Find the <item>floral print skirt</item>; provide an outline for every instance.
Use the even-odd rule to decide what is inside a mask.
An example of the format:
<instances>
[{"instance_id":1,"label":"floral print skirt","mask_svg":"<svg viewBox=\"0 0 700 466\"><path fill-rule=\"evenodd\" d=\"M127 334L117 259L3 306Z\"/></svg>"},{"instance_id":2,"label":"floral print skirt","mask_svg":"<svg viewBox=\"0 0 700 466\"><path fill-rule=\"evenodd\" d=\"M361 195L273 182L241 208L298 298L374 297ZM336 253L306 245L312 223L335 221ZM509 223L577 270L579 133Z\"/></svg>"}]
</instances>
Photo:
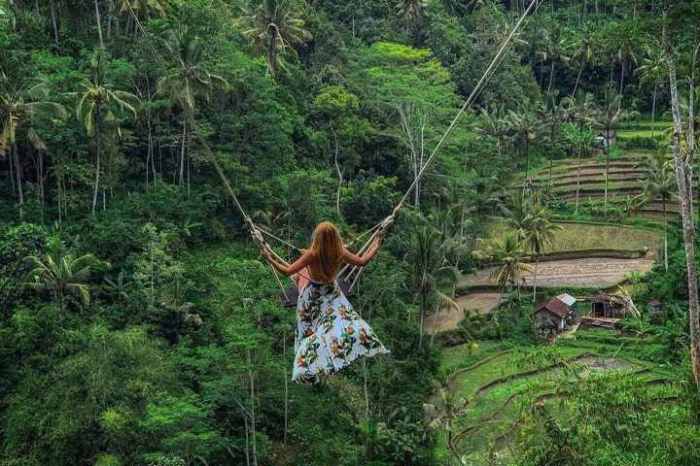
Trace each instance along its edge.
<instances>
[{"instance_id":1,"label":"floral print skirt","mask_svg":"<svg viewBox=\"0 0 700 466\"><path fill-rule=\"evenodd\" d=\"M320 374L334 374L361 357L371 357L377 354L389 352L379 340L370 327L356 312L336 283L330 284L320 284L311 282L302 291L297 304L297 330L295 340L295 358L292 378L294 382L311 384L319 381Z\"/></svg>"}]
</instances>

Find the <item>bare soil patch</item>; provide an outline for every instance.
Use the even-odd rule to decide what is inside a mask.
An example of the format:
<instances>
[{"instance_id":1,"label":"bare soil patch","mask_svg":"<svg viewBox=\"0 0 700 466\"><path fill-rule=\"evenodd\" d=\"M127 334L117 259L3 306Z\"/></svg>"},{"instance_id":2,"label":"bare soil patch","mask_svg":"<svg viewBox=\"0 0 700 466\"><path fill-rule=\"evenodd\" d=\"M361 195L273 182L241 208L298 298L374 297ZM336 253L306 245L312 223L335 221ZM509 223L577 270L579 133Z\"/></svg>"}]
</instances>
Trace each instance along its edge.
<instances>
[{"instance_id":1,"label":"bare soil patch","mask_svg":"<svg viewBox=\"0 0 700 466\"><path fill-rule=\"evenodd\" d=\"M445 308L427 317L424 323L426 333L433 334L456 329L465 316L465 312L469 311L484 314L490 313L494 309L500 304L502 297L502 293L490 292L482 293L471 293L461 297L456 300L460 307L460 310L449 308Z\"/></svg>"},{"instance_id":2,"label":"bare soil patch","mask_svg":"<svg viewBox=\"0 0 700 466\"><path fill-rule=\"evenodd\" d=\"M631 272L646 273L650 271L654 263L653 257L648 256L640 259L591 258L545 262L539 264L537 272L537 287L544 287L608 288L623 283ZM463 287L480 286L495 286L496 284L490 277L493 268L487 268L464 278L459 285ZM529 287L533 285L534 279L534 271L524 274L525 286Z\"/></svg>"}]
</instances>

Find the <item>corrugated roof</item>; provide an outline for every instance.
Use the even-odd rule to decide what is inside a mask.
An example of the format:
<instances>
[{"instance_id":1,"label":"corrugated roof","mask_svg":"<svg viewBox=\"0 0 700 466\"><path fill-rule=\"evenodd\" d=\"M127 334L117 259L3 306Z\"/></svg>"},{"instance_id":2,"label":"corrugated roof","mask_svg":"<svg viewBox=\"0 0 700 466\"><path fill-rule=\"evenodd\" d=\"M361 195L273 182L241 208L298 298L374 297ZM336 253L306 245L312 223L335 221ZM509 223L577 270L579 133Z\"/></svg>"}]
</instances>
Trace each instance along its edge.
<instances>
[{"instance_id":1,"label":"corrugated roof","mask_svg":"<svg viewBox=\"0 0 700 466\"><path fill-rule=\"evenodd\" d=\"M558 299L564 303L569 306L573 306L576 302L578 300L572 296L568 294L564 293L556 297Z\"/></svg>"},{"instance_id":2,"label":"corrugated roof","mask_svg":"<svg viewBox=\"0 0 700 466\"><path fill-rule=\"evenodd\" d=\"M567 317L571 312L570 307L565 303L557 298L553 298L553 299L541 305L537 308L536 312L546 311L551 313L563 319Z\"/></svg>"}]
</instances>

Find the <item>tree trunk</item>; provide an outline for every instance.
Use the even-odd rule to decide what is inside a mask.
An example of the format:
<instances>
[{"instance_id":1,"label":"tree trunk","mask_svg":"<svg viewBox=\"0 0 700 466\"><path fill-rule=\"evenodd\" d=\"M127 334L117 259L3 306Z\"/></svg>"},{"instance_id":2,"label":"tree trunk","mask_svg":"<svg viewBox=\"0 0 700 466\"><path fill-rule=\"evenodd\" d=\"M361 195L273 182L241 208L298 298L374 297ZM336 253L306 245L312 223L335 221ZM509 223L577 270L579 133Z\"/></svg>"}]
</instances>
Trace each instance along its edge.
<instances>
[{"instance_id":1,"label":"tree trunk","mask_svg":"<svg viewBox=\"0 0 700 466\"><path fill-rule=\"evenodd\" d=\"M580 186L580 175L581 157L582 149L579 145L578 153L579 157L578 156L577 169L577 183L576 194L575 209L575 213L578 213L579 206Z\"/></svg>"},{"instance_id":2,"label":"tree trunk","mask_svg":"<svg viewBox=\"0 0 700 466\"><path fill-rule=\"evenodd\" d=\"M667 209L667 200L665 194L662 199L662 204L664 223L664 261L665 271L668 272L668 232Z\"/></svg>"},{"instance_id":3,"label":"tree trunk","mask_svg":"<svg viewBox=\"0 0 700 466\"><path fill-rule=\"evenodd\" d=\"M539 256L537 253L535 256L535 264L533 276L533 304L536 303L537 283L537 278L538 264Z\"/></svg>"},{"instance_id":4,"label":"tree trunk","mask_svg":"<svg viewBox=\"0 0 700 466\"><path fill-rule=\"evenodd\" d=\"M16 143L12 143L10 147L15 166L15 173L17 189L20 218L23 218L23 206L24 202L23 185L23 170L20 161L17 147Z\"/></svg>"},{"instance_id":5,"label":"tree trunk","mask_svg":"<svg viewBox=\"0 0 700 466\"><path fill-rule=\"evenodd\" d=\"M683 132L678 90L675 60L669 44L667 44L666 57L669 69L669 77L674 128L672 147L676 177L681 203L681 213L687 269L690 346L691 364L694 378L697 388L700 389L700 307L698 301L698 288L695 245L695 233L692 203L692 167L683 156L681 145L681 136ZM694 149L694 141L689 140L689 150ZM690 115L691 125L692 126L694 115Z\"/></svg>"},{"instance_id":6,"label":"tree trunk","mask_svg":"<svg viewBox=\"0 0 700 466\"><path fill-rule=\"evenodd\" d=\"M424 328L424 322L426 302L425 296L421 293L421 300L420 298L421 303L420 308L420 321L419 338L419 342L418 346L420 350L422 347Z\"/></svg>"},{"instance_id":7,"label":"tree trunk","mask_svg":"<svg viewBox=\"0 0 700 466\"><path fill-rule=\"evenodd\" d=\"M248 366L248 372L251 401L251 409L250 413L251 417L252 455L252 462L253 466L257 466L258 464L257 460L256 425L255 400L255 389L254 374L252 368L252 358L250 349L246 350Z\"/></svg>"},{"instance_id":8,"label":"tree trunk","mask_svg":"<svg viewBox=\"0 0 700 466\"><path fill-rule=\"evenodd\" d=\"M526 134L525 144L526 162L526 179L528 178L529 174L529 139Z\"/></svg>"},{"instance_id":9,"label":"tree trunk","mask_svg":"<svg viewBox=\"0 0 700 466\"><path fill-rule=\"evenodd\" d=\"M94 0L95 11L96 21L98 32L100 46L103 50L105 48L102 30L101 19L98 0Z\"/></svg>"},{"instance_id":10,"label":"tree trunk","mask_svg":"<svg viewBox=\"0 0 700 466\"><path fill-rule=\"evenodd\" d=\"M16 191L16 185L14 169L14 161L12 149L10 146L8 157L8 165L9 169L8 174L10 180L11 188L11 194L14 195Z\"/></svg>"},{"instance_id":11,"label":"tree trunk","mask_svg":"<svg viewBox=\"0 0 700 466\"><path fill-rule=\"evenodd\" d=\"M271 29L271 36L269 40L268 47L267 55L268 65L269 70L273 78L276 78L277 74L277 33L275 29Z\"/></svg>"},{"instance_id":12,"label":"tree trunk","mask_svg":"<svg viewBox=\"0 0 700 466\"><path fill-rule=\"evenodd\" d=\"M579 69L575 83L575 84L571 97L575 97L577 91L579 86L583 71L584 71L586 61L583 61Z\"/></svg>"},{"instance_id":13,"label":"tree trunk","mask_svg":"<svg viewBox=\"0 0 700 466\"><path fill-rule=\"evenodd\" d=\"M60 48L59 34L58 23L56 8L55 4L55 0L50 0L50 11L53 31L55 47L58 49Z\"/></svg>"},{"instance_id":14,"label":"tree trunk","mask_svg":"<svg viewBox=\"0 0 700 466\"><path fill-rule=\"evenodd\" d=\"M246 413L244 416L245 439L245 448L246 466L250 466L250 458L249 435L248 416Z\"/></svg>"},{"instance_id":15,"label":"tree trunk","mask_svg":"<svg viewBox=\"0 0 700 466\"><path fill-rule=\"evenodd\" d=\"M604 207L604 211L607 218L608 206L608 198L609 176L609 169L610 153L610 149L609 144L606 144L606 161L605 172ZM609 130L608 133L609 135Z\"/></svg>"},{"instance_id":16,"label":"tree trunk","mask_svg":"<svg viewBox=\"0 0 700 466\"><path fill-rule=\"evenodd\" d=\"M332 130L333 135L334 139L334 162L338 177L338 184L336 194L336 209L338 217L342 218L340 206L340 202L341 192L343 181L343 174L340 166L339 159L339 149L337 137L336 133Z\"/></svg>"},{"instance_id":17,"label":"tree trunk","mask_svg":"<svg viewBox=\"0 0 700 466\"><path fill-rule=\"evenodd\" d=\"M186 161L187 169L187 195L188 199L190 198L191 194L191 157L188 157Z\"/></svg>"},{"instance_id":18,"label":"tree trunk","mask_svg":"<svg viewBox=\"0 0 700 466\"><path fill-rule=\"evenodd\" d=\"M658 82L656 81L655 80L654 87L652 103L652 137L654 140L655 136L655 120L656 106L657 94Z\"/></svg>"},{"instance_id":19,"label":"tree trunk","mask_svg":"<svg viewBox=\"0 0 700 466\"><path fill-rule=\"evenodd\" d=\"M100 176L101 168L101 109L98 107L95 114L95 132L96 154L96 170L94 191L93 195L92 210L92 214L94 217L96 210L97 200L99 189Z\"/></svg>"},{"instance_id":20,"label":"tree trunk","mask_svg":"<svg viewBox=\"0 0 700 466\"><path fill-rule=\"evenodd\" d=\"M550 69L550 74L547 92L548 95L550 95L554 79L555 67L555 63L553 57Z\"/></svg>"},{"instance_id":21,"label":"tree trunk","mask_svg":"<svg viewBox=\"0 0 700 466\"><path fill-rule=\"evenodd\" d=\"M288 417L289 395L288 385L287 364L287 355L286 342L287 336L285 330L283 338L283 356L284 378L284 422L283 445L287 446L288 424Z\"/></svg>"},{"instance_id":22,"label":"tree trunk","mask_svg":"<svg viewBox=\"0 0 700 466\"><path fill-rule=\"evenodd\" d=\"M149 165L153 165L153 159L154 155L153 146L153 135L151 119L150 110L147 110L147 124L148 136L147 157L145 166L146 184L146 190L149 190ZM153 183L155 183L155 171L153 171Z\"/></svg>"},{"instance_id":23,"label":"tree trunk","mask_svg":"<svg viewBox=\"0 0 700 466\"><path fill-rule=\"evenodd\" d=\"M179 168L179 179L178 183L179 187L183 187L184 183L184 168L186 153L187 128L187 119L186 116L183 120L183 128L181 146L181 150Z\"/></svg>"},{"instance_id":24,"label":"tree trunk","mask_svg":"<svg viewBox=\"0 0 700 466\"><path fill-rule=\"evenodd\" d=\"M621 97L620 100L620 105L622 105L622 99L624 87L625 69L625 62L623 59L621 62L621 69L620 86L619 93Z\"/></svg>"}]
</instances>

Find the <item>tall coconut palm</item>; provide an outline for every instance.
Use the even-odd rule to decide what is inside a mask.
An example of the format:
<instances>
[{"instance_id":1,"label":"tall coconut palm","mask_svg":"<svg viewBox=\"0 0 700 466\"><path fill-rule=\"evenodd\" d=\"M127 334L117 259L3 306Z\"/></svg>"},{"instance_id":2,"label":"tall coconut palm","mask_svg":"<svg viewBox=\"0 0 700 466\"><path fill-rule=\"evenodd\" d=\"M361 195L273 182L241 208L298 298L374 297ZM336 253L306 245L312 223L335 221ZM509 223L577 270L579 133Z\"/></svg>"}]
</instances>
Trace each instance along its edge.
<instances>
[{"instance_id":1,"label":"tall coconut palm","mask_svg":"<svg viewBox=\"0 0 700 466\"><path fill-rule=\"evenodd\" d=\"M419 348L423 347L424 321L427 313L436 308L447 306L459 309L459 307L453 299L441 291L441 287L452 286L457 279L457 272L455 268L446 264L441 244L439 244L439 233L430 227L418 228L414 235L414 245L412 257L414 290L419 299L420 325Z\"/></svg>"},{"instance_id":2,"label":"tall coconut palm","mask_svg":"<svg viewBox=\"0 0 700 466\"><path fill-rule=\"evenodd\" d=\"M632 117L636 113L623 110L621 105L622 97L621 93L605 99L606 105L597 113L597 117L594 121L594 126L603 130L606 139L605 150L606 157L605 178L604 209L607 213L609 177L609 169L611 141L614 140L617 130L622 122ZM607 93L612 92L612 88L608 88Z\"/></svg>"},{"instance_id":3,"label":"tall coconut palm","mask_svg":"<svg viewBox=\"0 0 700 466\"><path fill-rule=\"evenodd\" d=\"M94 139L96 159L95 179L92 206L92 214L95 215L98 193L100 188L101 162L102 157L105 121L115 120L114 110L126 110L135 117L138 98L133 94L129 92L115 89L106 79L105 72L104 54L103 50L97 50L93 56L91 63L92 76L81 83L82 91L78 94L79 98L76 111L77 116L86 129L88 136Z\"/></svg>"},{"instance_id":4,"label":"tall coconut palm","mask_svg":"<svg viewBox=\"0 0 700 466\"><path fill-rule=\"evenodd\" d=\"M429 428L436 430L444 430L447 435L447 445L450 451L457 460L457 464L461 464L462 457L455 443L456 438L455 434L456 426L456 422L462 413L465 404L465 400L457 395L447 384L442 384L436 387L437 396L433 397L432 403L423 403L424 414Z\"/></svg>"},{"instance_id":5,"label":"tall coconut palm","mask_svg":"<svg viewBox=\"0 0 700 466\"><path fill-rule=\"evenodd\" d=\"M502 117L503 113L502 109L494 108L488 110L483 108L480 114L480 118L474 123L474 130L479 134L486 137L491 138L496 141L496 149L499 156L503 153L506 140L510 129L507 119Z\"/></svg>"},{"instance_id":6,"label":"tall coconut palm","mask_svg":"<svg viewBox=\"0 0 700 466\"><path fill-rule=\"evenodd\" d=\"M524 274L531 271L531 267L524 262L524 252L522 244L516 233L510 232L505 235L501 240L495 242L490 251L490 256L499 263L491 273L491 278L505 291L515 289L517 297L520 298L520 286L525 282Z\"/></svg>"},{"instance_id":7,"label":"tall coconut palm","mask_svg":"<svg viewBox=\"0 0 700 466\"><path fill-rule=\"evenodd\" d=\"M428 2L425 0L399 0L397 5L398 15L407 25L410 31L414 32L416 41L419 41L421 37L424 17L424 10L428 7Z\"/></svg>"},{"instance_id":8,"label":"tall coconut palm","mask_svg":"<svg viewBox=\"0 0 700 466\"><path fill-rule=\"evenodd\" d=\"M101 49L105 49L104 38L102 28L102 22L100 8L99 4L99 0L94 0L94 9L97 28L100 47Z\"/></svg>"},{"instance_id":9,"label":"tall coconut palm","mask_svg":"<svg viewBox=\"0 0 700 466\"><path fill-rule=\"evenodd\" d=\"M666 156L663 152L648 156L646 162L646 166L648 173L643 183L643 192L640 200L644 203L652 203L661 198L664 223L664 262L665 270L668 271L668 228L667 209L668 201L675 195L676 189L676 185L674 176L673 161Z\"/></svg>"},{"instance_id":10,"label":"tall coconut palm","mask_svg":"<svg viewBox=\"0 0 700 466\"><path fill-rule=\"evenodd\" d=\"M537 284L537 274L539 259L546 246L552 243L555 238L557 231L561 230L561 227L553 222L551 212L546 208L536 202L529 210L518 233L524 245L532 254L534 258L533 287L533 302L536 302Z\"/></svg>"},{"instance_id":11,"label":"tall coconut palm","mask_svg":"<svg viewBox=\"0 0 700 466\"><path fill-rule=\"evenodd\" d=\"M655 124L657 97L657 93L659 85L666 78L666 64L663 50L659 47L647 47L645 50L645 56L642 60L641 65L637 68L636 72L640 77L642 82L653 83L652 108L652 138L655 137L656 128Z\"/></svg>"},{"instance_id":12,"label":"tall coconut palm","mask_svg":"<svg viewBox=\"0 0 700 466\"><path fill-rule=\"evenodd\" d=\"M556 63L568 63L570 58L567 54L568 44L565 38L561 36L561 35L557 29L552 30L545 30L543 47L538 53L543 63L550 62L550 67L549 80L547 88L547 94L551 93L554 82L555 70Z\"/></svg>"},{"instance_id":13,"label":"tall coconut palm","mask_svg":"<svg viewBox=\"0 0 700 466\"><path fill-rule=\"evenodd\" d=\"M557 95L554 93L546 97L543 103L538 105L537 112L539 118L542 123L543 127L550 129L546 135L547 142L552 148L556 148L561 141L561 126L566 117L566 108L563 100L559 100ZM551 189L553 165L553 157L549 156L549 167L548 184Z\"/></svg>"},{"instance_id":14,"label":"tall coconut palm","mask_svg":"<svg viewBox=\"0 0 700 466\"><path fill-rule=\"evenodd\" d=\"M577 171L576 211L578 212L580 188L580 177L581 173L580 166L580 161L582 156L593 145L593 136L591 130L593 124L597 116L597 109L595 105L595 101L592 94L588 93L583 96L577 96L565 99L564 103L567 121L575 125L577 130L574 136L574 142L578 156Z\"/></svg>"},{"instance_id":15,"label":"tall coconut palm","mask_svg":"<svg viewBox=\"0 0 700 466\"><path fill-rule=\"evenodd\" d=\"M526 178L528 178L530 162L530 145L535 142L541 129L541 124L535 113L525 106L517 111L509 110L508 123L513 136L514 142L522 147L522 152L526 159Z\"/></svg>"},{"instance_id":16,"label":"tall coconut palm","mask_svg":"<svg viewBox=\"0 0 700 466\"><path fill-rule=\"evenodd\" d=\"M281 58L284 53L295 53L294 47L303 44L311 39L311 33L304 28L306 22L298 15L303 6L295 0L261 0L257 6L250 10L244 19L250 28L244 31L244 35L248 36L259 50L265 50L269 73L275 78L280 68L285 66Z\"/></svg>"},{"instance_id":17,"label":"tall coconut palm","mask_svg":"<svg viewBox=\"0 0 700 466\"><path fill-rule=\"evenodd\" d=\"M170 4L169 0L118 0L118 7L121 13L127 15L135 15L139 19L147 18L151 16L157 16L161 17L165 16Z\"/></svg>"},{"instance_id":18,"label":"tall coconut palm","mask_svg":"<svg viewBox=\"0 0 700 466\"><path fill-rule=\"evenodd\" d=\"M17 145L17 133L23 126L27 126L26 138L36 149L44 149L45 147L31 125L32 121L38 118L54 118L63 119L67 115L64 106L49 100L49 87L45 82L41 81L27 85L13 86L7 77L0 72L0 156L9 152L10 158L10 163L14 165L15 182L18 195L18 201L21 215L24 202L23 183L23 170Z\"/></svg>"},{"instance_id":19,"label":"tall coconut palm","mask_svg":"<svg viewBox=\"0 0 700 466\"><path fill-rule=\"evenodd\" d=\"M620 96L624 95L624 86L627 68L631 65L636 65L638 62L638 49L640 42L640 36L636 22L632 23L628 22L620 30L617 35L615 49L616 58L620 66L620 76L619 89L618 93Z\"/></svg>"},{"instance_id":20,"label":"tall coconut palm","mask_svg":"<svg viewBox=\"0 0 700 466\"><path fill-rule=\"evenodd\" d=\"M169 38L165 44L171 55L177 58L177 65L158 81L157 88L159 94L169 97L180 109L182 113L182 131L179 170L179 185L184 186L184 170L187 151L188 131L194 129L197 99L203 97L208 98L215 89L228 89L228 82L222 77L209 71L204 62L204 50L200 40L187 29L183 29L170 31Z\"/></svg>"},{"instance_id":21,"label":"tall coconut palm","mask_svg":"<svg viewBox=\"0 0 700 466\"><path fill-rule=\"evenodd\" d=\"M90 285L87 283L91 274L102 262L91 254L77 256L65 250L63 245L59 242L53 242L45 254L27 257L32 266L29 273L30 281L27 285L37 290L46 290L51 292L61 311L65 310L65 295L73 295L77 297L86 305L90 303Z\"/></svg>"},{"instance_id":22,"label":"tall coconut palm","mask_svg":"<svg viewBox=\"0 0 700 466\"><path fill-rule=\"evenodd\" d=\"M571 96L575 96L578 90L582 75L585 67L593 61L596 43L591 32L587 31L584 34L576 44L575 49L572 54L572 59L578 63L579 67L574 87Z\"/></svg>"},{"instance_id":23,"label":"tall coconut palm","mask_svg":"<svg viewBox=\"0 0 700 466\"><path fill-rule=\"evenodd\" d=\"M153 17L158 17L162 18L166 16L170 6L170 0L117 0L116 5L110 4L119 10L119 13L127 18L126 28L128 33L132 28L135 36L139 30L144 31L141 21Z\"/></svg>"}]
</instances>

